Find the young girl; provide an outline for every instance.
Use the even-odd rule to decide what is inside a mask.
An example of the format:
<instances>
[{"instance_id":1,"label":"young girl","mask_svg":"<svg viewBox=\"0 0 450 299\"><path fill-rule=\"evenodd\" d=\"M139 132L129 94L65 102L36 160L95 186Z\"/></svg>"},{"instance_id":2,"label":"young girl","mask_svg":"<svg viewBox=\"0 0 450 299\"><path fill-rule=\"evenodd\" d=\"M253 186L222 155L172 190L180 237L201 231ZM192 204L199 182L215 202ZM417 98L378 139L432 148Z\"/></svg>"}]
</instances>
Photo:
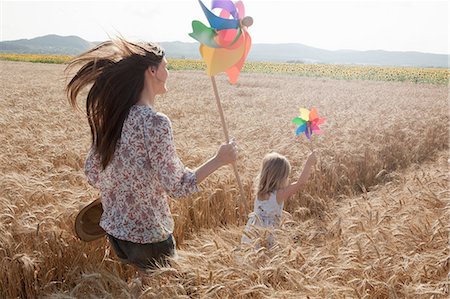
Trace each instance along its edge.
<instances>
[{"instance_id":1,"label":"young girl","mask_svg":"<svg viewBox=\"0 0 450 299\"><path fill-rule=\"evenodd\" d=\"M133 43L121 39L105 42L77 57L68 66L68 70L80 66L66 88L70 104L77 108L77 97L80 91L89 86L86 103L87 118L91 129L92 143L85 165L85 172L89 183L100 190L103 213L99 224L106 232L112 247L121 261L132 264L143 270L153 268L158 264L166 264L166 257L175 255L175 242L173 237L174 221L169 208L167 195L174 197L181 197L198 191L198 184L220 167L236 160L236 147L234 142L222 145L215 156L193 171L185 167L177 156L173 136L171 123L167 116L157 111L154 107L156 96L167 92L166 84L168 77L167 63L163 51L158 45L149 43Z\"/></svg>"},{"instance_id":2,"label":"young girl","mask_svg":"<svg viewBox=\"0 0 450 299\"><path fill-rule=\"evenodd\" d=\"M301 189L308 179L313 165L316 163L316 157L314 152L312 152L306 162L303 170L300 176L296 182L289 185L288 180L291 167L289 162L284 156L277 153L271 153L266 155L263 160L261 170L258 177L257 194L254 204L254 210L250 215L242 237L242 243L250 243L254 241L252 237L259 231L266 229L272 229L276 228L280 225L284 203L284 201ZM264 245L269 248L274 245L273 235L269 234L266 240L263 240L262 244L258 244L257 247Z\"/></svg>"}]
</instances>

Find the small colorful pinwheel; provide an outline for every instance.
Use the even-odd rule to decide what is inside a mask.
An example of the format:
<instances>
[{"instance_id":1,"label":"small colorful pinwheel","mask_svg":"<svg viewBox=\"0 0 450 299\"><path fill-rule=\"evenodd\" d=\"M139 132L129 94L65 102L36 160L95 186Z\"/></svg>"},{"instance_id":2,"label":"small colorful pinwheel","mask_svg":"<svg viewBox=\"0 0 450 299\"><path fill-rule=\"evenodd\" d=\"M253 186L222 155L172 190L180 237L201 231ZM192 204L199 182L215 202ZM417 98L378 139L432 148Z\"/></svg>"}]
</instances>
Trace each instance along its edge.
<instances>
[{"instance_id":1,"label":"small colorful pinwheel","mask_svg":"<svg viewBox=\"0 0 450 299\"><path fill-rule=\"evenodd\" d=\"M299 127L296 130L296 135L298 136L304 132L306 136L310 141L310 138L313 133L317 134L321 134L322 132L318 126L325 122L326 118L319 118L317 112L317 108L312 108L310 112L309 110L304 108L300 108L300 115L292 120L292 124L293 123Z\"/></svg>"},{"instance_id":2,"label":"small colorful pinwheel","mask_svg":"<svg viewBox=\"0 0 450 299\"><path fill-rule=\"evenodd\" d=\"M243 65L251 46L251 38L246 28L253 24L253 20L250 16L245 16L245 9L242 1L238 1L234 3L230 0L212 0L211 9L210 10L199 0L199 3L211 27L208 27L199 21L195 20L192 23L193 32L188 35L200 42L200 53L207 66L207 74L212 77L221 72L227 72L231 84L236 83ZM219 16L216 15L211 11L213 9L221 9Z\"/></svg>"}]
</instances>

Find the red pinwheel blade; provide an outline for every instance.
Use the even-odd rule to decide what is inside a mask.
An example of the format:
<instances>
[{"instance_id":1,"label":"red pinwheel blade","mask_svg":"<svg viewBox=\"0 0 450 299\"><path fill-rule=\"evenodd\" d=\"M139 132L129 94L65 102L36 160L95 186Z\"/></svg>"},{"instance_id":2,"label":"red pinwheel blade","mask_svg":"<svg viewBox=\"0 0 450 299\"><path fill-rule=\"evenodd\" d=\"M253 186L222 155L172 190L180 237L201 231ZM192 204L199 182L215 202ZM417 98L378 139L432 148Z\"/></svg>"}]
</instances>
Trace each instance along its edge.
<instances>
[{"instance_id":1,"label":"red pinwheel blade","mask_svg":"<svg viewBox=\"0 0 450 299\"><path fill-rule=\"evenodd\" d=\"M241 36L241 32L242 32L240 28L236 29L232 29L222 30L218 31L216 39L217 43L220 47L231 49L239 48L240 44L238 41L239 40Z\"/></svg>"},{"instance_id":2,"label":"red pinwheel blade","mask_svg":"<svg viewBox=\"0 0 450 299\"><path fill-rule=\"evenodd\" d=\"M326 118L318 118L312 121L313 124L318 126L319 125L323 124L325 122Z\"/></svg>"},{"instance_id":3,"label":"red pinwheel blade","mask_svg":"<svg viewBox=\"0 0 450 299\"><path fill-rule=\"evenodd\" d=\"M228 73L229 80L231 84L235 84L237 82L238 78L238 77L243 66L246 58L250 50L251 46L251 38L250 36L244 28L242 35L244 37L245 41L245 46L244 44L245 49L243 54L240 60L235 64L231 67L226 70L227 75Z\"/></svg>"}]
</instances>

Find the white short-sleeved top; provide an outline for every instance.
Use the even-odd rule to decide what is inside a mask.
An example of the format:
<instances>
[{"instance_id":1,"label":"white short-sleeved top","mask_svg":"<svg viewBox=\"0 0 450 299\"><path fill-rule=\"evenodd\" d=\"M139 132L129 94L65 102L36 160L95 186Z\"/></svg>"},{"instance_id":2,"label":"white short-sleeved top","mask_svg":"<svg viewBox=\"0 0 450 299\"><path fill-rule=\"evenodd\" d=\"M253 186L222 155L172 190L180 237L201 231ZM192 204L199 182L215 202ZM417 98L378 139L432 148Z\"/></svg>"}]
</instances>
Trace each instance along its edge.
<instances>
[{"instance_id":1,"label":"white short-sleeved top","mask_svg":"<svg viewBox=\"0 0 450 299\"><path fill-rule=\"evenodd\" d=\"M254 211L250 215L247 225L255 225L263 227L272 228L276 227L281 223L282 214L284 203L278 204L276 197L277 193L276 191L272 192L267 200L261 200L258 198L255 199L254 206Z\"/></svg>"},{"instance_id":2,"label":"white short-sleeved top","mask_svg":"<svg viewBox=\"0 0 450 299\"><path fill-rule=\"evenodd\" d=\"M184 166L176 153L171 124L168 117L148 106L134 105L130 109L128 116L124 122L120 139L117 144L113 158L105 169L101 170L99 157L91 147L85 165L85 172L89 183L100 190L103 209L100 225L107 233L119 239L143 244L163 241L167 239L174 229L174 221L170 211L167 194L173 197L180 197L199 191L195 173Z\"/></svg>"}]
</instances>

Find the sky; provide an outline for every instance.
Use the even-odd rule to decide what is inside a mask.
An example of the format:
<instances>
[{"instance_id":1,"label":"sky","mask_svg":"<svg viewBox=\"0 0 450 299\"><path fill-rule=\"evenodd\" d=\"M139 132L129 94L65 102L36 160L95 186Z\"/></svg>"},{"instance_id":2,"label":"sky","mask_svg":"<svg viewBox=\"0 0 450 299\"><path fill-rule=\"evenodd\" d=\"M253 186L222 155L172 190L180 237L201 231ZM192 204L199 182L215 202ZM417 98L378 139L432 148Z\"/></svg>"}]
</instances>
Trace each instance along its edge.
<instances>
[{"instance_id":1,"label":"sky","mask_svg":"<svg viewBox=\"0 0 450 299\"><path fill-rule=\"evenodd\" d=\"M402 0L380 1L365 0L353 1L331 0L326 1L286 0L244 0L247 15L254 19L254 24L248 29L254 43L299 43L314 47L330 50L339 50L343 49L362 50L414 51L433 53L449 54L449 1L406 1ZM97 1L6 1L0 0L1 18L0 41L32 38L49 34L56 34L64 36L75 35L89 41L103 41L119 35L131 40L144 40L158 42L172 41L195 42L188 35L191 31L191 22L195 19L208 24L197 0ZM210 7L210 0L203 0L206 6Z\"/></svg>"}]
</instances>

